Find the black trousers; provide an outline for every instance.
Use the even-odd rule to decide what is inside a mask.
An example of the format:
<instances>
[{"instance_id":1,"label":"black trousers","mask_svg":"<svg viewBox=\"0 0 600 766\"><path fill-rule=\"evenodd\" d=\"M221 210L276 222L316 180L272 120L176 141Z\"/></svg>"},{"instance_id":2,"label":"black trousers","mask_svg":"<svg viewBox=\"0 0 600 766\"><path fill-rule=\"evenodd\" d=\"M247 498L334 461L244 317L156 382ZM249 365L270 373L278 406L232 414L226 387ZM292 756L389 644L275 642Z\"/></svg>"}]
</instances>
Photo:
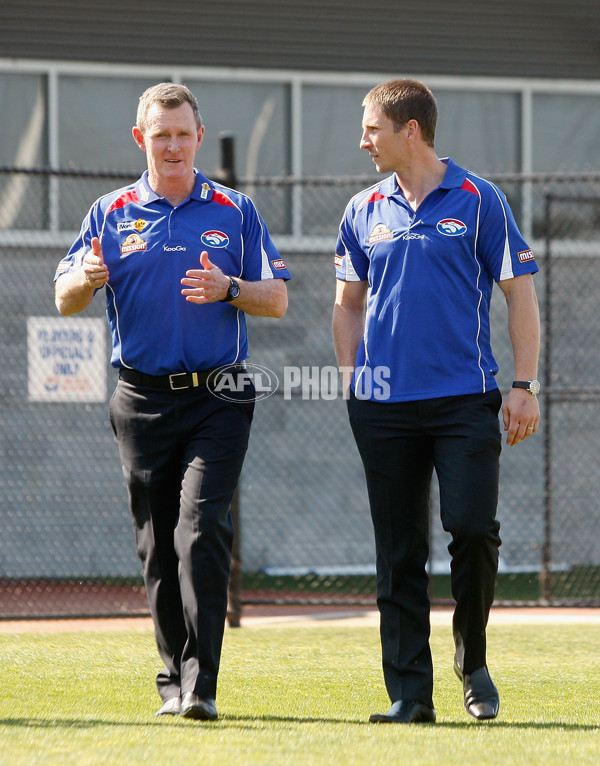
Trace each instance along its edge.
<instances>
[{"instance_id":1,"label":"black trousers","mask_svg":"<svg viewBox=\"0 0 600 766\"><path fill-rule=\"evenodd\" d=\"M110 405L111 422L117 438L133 516L137 545L158 648L165 667L157 676L157 686L163 701L191 690L203 697L215 697L227 606L227 595L233 534L230 509L247 448L254 406L252 393L248 387L238 395L240 401L224 401L216 397L204 386L177 391L164 390L135 385L119 380Z\"/></svg>"},{"instance_id":2,"label":"black trousers","mask_svg":"<svg viewBox=\"0 0 600 766\"><path fill-rule=\"evenodd\" d=\"M453 536L450 545L452 590L456 605L453 620L456 660L466 674L486 664L486 626L494 595L500 540L496 517L501 439L498 416L501 400L499 391L482 394L397 403L363 401L352 396L348 401L350 422L364 466L376 542L377 570L377 597L381 620L381 638L384 680L391 700L416 699L432 706L433 670L429 641L430 631L427 562L429 554L429 499L432 471L436 472L440 490L440 509L443 528Z\"/></svg>"}]
</instances>

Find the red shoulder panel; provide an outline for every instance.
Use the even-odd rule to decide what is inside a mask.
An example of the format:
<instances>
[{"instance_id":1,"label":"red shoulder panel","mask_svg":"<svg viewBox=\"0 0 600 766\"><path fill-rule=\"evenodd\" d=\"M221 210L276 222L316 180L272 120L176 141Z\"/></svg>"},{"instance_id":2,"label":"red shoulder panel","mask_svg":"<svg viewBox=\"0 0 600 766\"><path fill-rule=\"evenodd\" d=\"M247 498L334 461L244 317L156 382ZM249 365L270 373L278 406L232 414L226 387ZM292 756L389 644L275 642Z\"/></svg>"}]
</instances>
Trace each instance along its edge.
<instances>
[{"instance_id":1,"label":"red shoulder panel","mask_svg":"<svg viewBox=\"0 0 600 766\"><path fill-rule=\"evenodd\" d=\"M116 209L123 208L127 204L131 202L139 202L137 191L134 189L130 191L125 193L115 200L108 209L107 212L108 213Z\"/></svg>"}]
</instances>

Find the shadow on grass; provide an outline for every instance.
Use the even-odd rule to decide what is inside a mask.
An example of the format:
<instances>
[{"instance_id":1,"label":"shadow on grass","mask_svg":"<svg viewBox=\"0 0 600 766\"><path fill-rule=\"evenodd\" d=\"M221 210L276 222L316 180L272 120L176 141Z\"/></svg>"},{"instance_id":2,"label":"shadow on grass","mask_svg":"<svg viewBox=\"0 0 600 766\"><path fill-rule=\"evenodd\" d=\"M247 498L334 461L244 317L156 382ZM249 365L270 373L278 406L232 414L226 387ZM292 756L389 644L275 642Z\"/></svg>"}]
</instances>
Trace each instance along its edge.
<instances>
[{"instance_id":1,"label":"shadow on grass","mask_svg":"<svg viewBox=\"0 0 600 766\"><path fill-rule=\"evenodd\" d=\"M419 728L434 729L440 728L451 729L466 729L478 728L547 730L558 729L570 731L596 731L600 728L600 724L580 724L560 722L513 722L491 721L484 722L468 721L461 722L447 721L438 721L434 724L430 723L410 724L371 723L367 720L345 719L339 719L323 717L316 717L312 718L287 716L271 716L267 715L258 717L229 715L222 718L220 723L235 722L248 722L303 723L339 724L365 726L385 730L409 726L411 730Z\"/></svg>"},{"instance_id":2,"label":"shadow on grass","mask_svg":"<svg viewBox=\"0 0 600 766\"><path fill-rule=\"evenodd\" d=\"M0 719L0 726L44 729L61 728L87 729L99 727L156 727L181 726L180 721L196 726L225 728L240 725L272 723L299 724L332 724L353 725L392 730L403 724L372 724L366 720L344 719L337 718L263 715L264 716L225 715L215 722L175 718L170 720L127 721L92 719L82 719L6 718ZM469 729L475 727L480 728L516 730L558 730L575 732L598 731L600 724L581 724L561 722L504 722L500 721L486 722L469 722L438 721L434 724L409 724L410 728L443 729Z\"/></svg>"}]
</instances>

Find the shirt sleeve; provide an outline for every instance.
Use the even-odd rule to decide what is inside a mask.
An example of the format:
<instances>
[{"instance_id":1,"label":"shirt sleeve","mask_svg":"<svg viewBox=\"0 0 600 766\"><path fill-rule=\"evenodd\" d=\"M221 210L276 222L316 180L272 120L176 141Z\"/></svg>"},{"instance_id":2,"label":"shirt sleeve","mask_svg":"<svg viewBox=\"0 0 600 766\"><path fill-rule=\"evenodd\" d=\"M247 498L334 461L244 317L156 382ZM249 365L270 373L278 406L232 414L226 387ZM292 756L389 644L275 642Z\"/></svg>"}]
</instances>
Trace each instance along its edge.
<instances>
[{"instance_id":1,"label":"shirt sleeve","mask_svg":"<svg viewBox=\"0 0 600 766\"><path fill-rule=\"evenodd\" d=\"M250 199L246 197L247 207L244 212L243 225L243 256L241 278L251 281L278 278L288 281L291 277L284 261L273 242L264 220Z\"/></svg>"},{"instance_id":2,"label":"shirt sleeve","mask_svg":"<svg viewBox=\"0 0 600 766\"><path fill-rule=\"evenodd\" d=\"M513 213L503 192L494 185L490 183L486 203L486 208L483 209L478 240L478 251L496 282L501 281L525 274L532 274L538 272L538 267L535 261L534 253L524 239L517 225Z\"/></svg>"},{"instance_id":3,"label":"shirt sleeve","mask_svg":"<svg viewBox=\"0 0 600 766\"><path fill-rule=\"evenodd\" d=\"M64 258L58 264L54 277L54 282L62 275L80 267L83 261L85 254L91 250L91 241L92 237L100 235L95 224L95 219L94 212L97 202L90 210L83 220L79 234L77 238Z\"/></svg>"},{"instance_id":4,"label":"shirt sleeve","mask_svg":"<svg viewBox=\"0 0 600 766\"><path fill-rule=\"evenodd\" d=\"M336 278L343 281L360 281L368 279L369 260L358 239L355 229L353 207L351 203L347 207L339 228L335 254L335 262Z\"/></svg>"}]
</instances>

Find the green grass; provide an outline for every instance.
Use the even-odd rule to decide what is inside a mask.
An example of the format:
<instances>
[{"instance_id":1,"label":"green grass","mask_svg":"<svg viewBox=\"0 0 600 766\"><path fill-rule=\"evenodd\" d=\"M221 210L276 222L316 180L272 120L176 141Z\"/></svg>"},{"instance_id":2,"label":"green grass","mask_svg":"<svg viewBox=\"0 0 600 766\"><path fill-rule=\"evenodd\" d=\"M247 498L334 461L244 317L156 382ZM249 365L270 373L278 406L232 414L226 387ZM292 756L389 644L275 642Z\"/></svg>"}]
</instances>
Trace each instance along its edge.
<instances>
[{"instance_id":1,"label":"green grass","mask_svg":"<svg viewBox=\"0 0 600 766\"><path fill-rule=\"evenodd\" d=\"M369 713L386 710L389 704L381 679L378 631L373 627L352 627L341 622L332 626L265 628L246 628L226 631L218 700L221 719L214 723L152 716L160 704L152 681L159 667L152 633L145 631L0 635L0 765L5 766L89 766L156 763L167 766L217 764L225 766L338 764L344 766L399 763L419 766L452 764L579 765L597 763L600 758L600 631L597 625L494 626L489 629L490 668L501 693L501 713L495 722L478 723L468 718L463 710L460 686L452 671L452 641L449 627L433 627L432 635L435 669L435 701L439 721L434 725L392 726L367 724Z\"/></svg>"}]
</instances>

